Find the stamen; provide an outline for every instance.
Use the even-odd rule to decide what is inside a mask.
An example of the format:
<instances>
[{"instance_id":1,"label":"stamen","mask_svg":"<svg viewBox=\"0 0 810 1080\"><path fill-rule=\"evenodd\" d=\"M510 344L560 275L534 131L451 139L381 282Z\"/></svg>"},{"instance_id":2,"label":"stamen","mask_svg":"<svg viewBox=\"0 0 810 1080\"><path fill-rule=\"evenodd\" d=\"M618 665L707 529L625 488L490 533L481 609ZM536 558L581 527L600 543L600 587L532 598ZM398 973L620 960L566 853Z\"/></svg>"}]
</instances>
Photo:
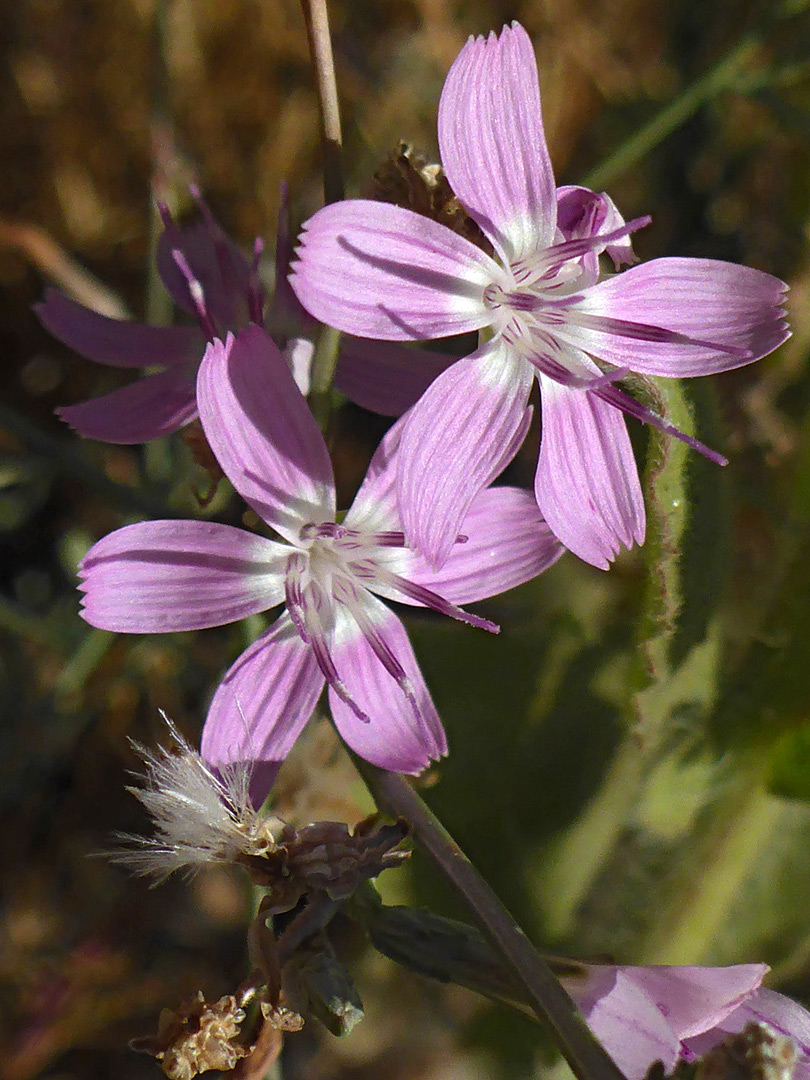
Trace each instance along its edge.
<instances>
[{"instance_id":1,"label":"stamen","mask_svg":"<svg viewBox=\"0 0 810 1080\"><path fill-rule=\"evenodd\" d=\"M433 737L428 723L419 706L413 686L406 672L370 618L355 590L347 584L345 589L341 590L339 601L347 607L367 643L384 668L395 681L406 698L412 710L418 726L424 738L432 741Z\"/></svg>"},{"instance_id":2,"label":"stamen","mask_svg":"<svg viewBox=\"0 0 810 1080\"><path fill-rule=\"evenodd\" d=\"M311 646L316 661L329 686L350 709L361 722L370 724L370 718L353 699L339 676L327 644L327 635L319 611L324 599L316 582L310 582L308 597L298 587L296 572L304 559L303 553L297 553L288 560L288 575L285 581L285 588L290 616L303 641ZM290 605L291 596L295 607Z\"/></svg>"},{"instance_id":3,"label":"stamen","mask_svg":"<svg viewBox=\"0 0 810 1080\"><path fill-rule=\"evenodd\" d=\"M418 584L409 581L381 567L377 571L377 580L397 590L410 599L423 606L449 616L455 619L495 634L500 633L500 627L493 622L471 614L446 600L438 594Z\"/></svg>"},{"instance_id":4,"label":"stamen","mask_svg":"<svg viewBox=\"0 0 810 1080\"><path fill-rule=\"evenodd\" d=\"M615 386L613 385L594 390L596 396L627 414L657 429L678 439L708 459L721 466L729 464L727 458L667 422L661 417Z\"/></svg>"},{"instance_id":5,"label":"stamen","mask_svg":"<svg viewBox=\"0 0 810 1080\"><path fill-rule=\"evenodd\" d=\"M553 276L567 261L581 258L590 252L602 249L614 241L629 235L650 224L652 219L647 215L628 222L623 226L611 232L564 242L547 248L540 256L528 261L520 260L511 266L513 275L521 277L520 284L525 287L545 276Z\"/></svg>"},{"instance_id":6,"label":"stamen","mask_svg":"<svg viewBox=\"0 0 810 1080\"><path fill-rule=\"evenodd\" d=\"M259 267L264 248L264 242L260 237L256 237L253 246L253 258L249 273L248 296L248 307L250 320L259 326L263 326L263 291L259 276Z\"/></svg>"},{"instance_id":7,"label":"stamen","mask_svg":"<svg viewBox=\"0 0 810 1080\"><path fill-rule=\"evenodd\" d=\"M305 644L312 644L306 624L305 611L305 604L302 586L303 575L306 565L304 553L296 552L288 557L285 573L285 599L288 612L297 632Z\"/></svg>"},{"instance_id":8,"label":"stamen","mask_svg":"<svg viewBox=\"0 0 810 1080\"><path fill-rule=\"evenodd\" d=\"M709 349L741 359L753 359L753 354L750 350L701 339L651 324L637 323L600 315L595 315L580 311L574 306L567 308L564 318L565 322L607 334L621 336L634 340L656 343L677 344Z\"/></svg>"},{"instance_id":9,"label":"stamen","mask_svg":"<svg viewBox=\"0 0 810 1080\"><path fill-rule=\"evenodd\" d=\"M201 327L210 341L218 336L216 327L206 307L204 291L202 285L194 275L186 258L179 248L173 248L172 257L186 281L191 299L197 313Z\"/></svg>"}]
</instances>

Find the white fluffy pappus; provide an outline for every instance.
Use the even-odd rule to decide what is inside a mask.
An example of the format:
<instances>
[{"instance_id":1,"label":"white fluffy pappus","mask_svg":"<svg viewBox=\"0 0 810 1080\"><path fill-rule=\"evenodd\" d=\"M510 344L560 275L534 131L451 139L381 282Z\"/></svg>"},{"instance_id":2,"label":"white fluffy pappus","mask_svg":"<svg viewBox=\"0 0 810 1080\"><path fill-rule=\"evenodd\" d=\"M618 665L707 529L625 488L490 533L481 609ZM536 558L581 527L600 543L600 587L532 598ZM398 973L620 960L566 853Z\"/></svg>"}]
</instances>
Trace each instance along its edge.
<instances>
[{"instance_id":1,"label":"white fluffy pappus","mask_svg":"<svg viewBox=\"0 0 810 1080\"><path fill-rule=\"evenodd\" d=\"M175 745L151 750L137 743L132 744L144 759L145 771L137 774L140 782L128 788L143 804L154 822L155 834L149 838L127 833L117 835L123 846L108 853L116 863L126 866L138 874L162 881L176 871L184 870L192 874L211 862L233 862L245 855L260 855L275 846L275 837L285 826L279 819L262 815L254 809L249 797L250 767L242 764L224 769L218 776L183 737L166 715L161 713Z\"/></svg>"}]
</instances>

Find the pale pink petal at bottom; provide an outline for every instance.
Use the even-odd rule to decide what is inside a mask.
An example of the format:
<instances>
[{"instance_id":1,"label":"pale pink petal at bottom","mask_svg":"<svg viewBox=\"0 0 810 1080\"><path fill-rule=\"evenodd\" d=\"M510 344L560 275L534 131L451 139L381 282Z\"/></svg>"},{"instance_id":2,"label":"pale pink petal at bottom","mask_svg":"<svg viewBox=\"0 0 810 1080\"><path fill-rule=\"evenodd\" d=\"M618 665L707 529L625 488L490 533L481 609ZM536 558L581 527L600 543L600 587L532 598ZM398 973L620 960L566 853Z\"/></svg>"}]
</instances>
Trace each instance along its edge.
<instances>
[{"instance_id":1,"label":"pale pink petal at bottom","mask_svg":"<svg viewBox=\"0 0 810 1080\"><path fill-rule=\"evenodd\" d=\"M157 374L147 375L124 387L77 405L60 407L55 412L81 436L115 444L138 444L171 434L187 424L198 415L194 379L183 372L171 370Z\"/></svg>"},{"instance_id":2,"label":"pale pink petal at bottom","mask_svg":"<svg viewBox=\"0 0 810 1080\"><path fill-rule=\"evenodd\" d=\"M622 414L587 391L565 387L541 374L542 439L535 481L535 493L540 510L550 527L563 544L585 561L606 570L621 548L644 542L645 512L636 463Z\"/></svg>"},{"instance_id":3,"label":"pale pink petal at bottom","mask_svg":"<svg viewBox=\"0 0 810 1080\"><path fill-rule=\"evenodd\" d=\"M528 399L533 376L531 366L517 357L509 345L497 338L453 365L433 382L407 418L399 451L398 482L399 507L406 536L434 567L441 566L454 546L462 522L475 496L493 481L519 449L518 435L525 432Z\"/></svg>"},{"instance_id":4,"label":"pale pink petal at bottom","mask_svg":"<svg viewBox=\"0 0 810 1080\"><path fill-rule=\"evenodd\" d=\"M124 633L159 633L185 631L223 625L274 606L283 600L283 576L289 548L245 530L218 523L192 520L165 520L131 524L107 535L92 547L80 564L83 617L93 626Z\"/></svg>"},{"instance_id":5,"label":"pale pink petal at bottom","mask_svg":"<svg viewBox=\"0 0 810 1080\"><path fill-rule=\"evenodd\" d=\"M141 367L183 364L201 356L205 346L205 339L197 327L156 327L112 318L100 314L71 299L56 289L48 288L42 301L33 306L42 325L56 338L83 356L98 362L120 367Z\"/></svg>"},{"instance_id":6,"label":"pale pink petal at bottom","mask_svg":"<svg viewBox=\"0 0 810 1080\"><path fill-rule=\"evenodd\" d=\"M330 707L335 724L345 742L361 757L382 768L397 772L416 774L447 753L445 734L404 628L399 619L377 599L366 593L364 607L389 649L404 670L410 683L418 711L372 650L343 607L338 609L338 620L331 651L338 673L350 696L370 719L369 723L362 722L344 701L330 689L329 693Z\"/></svg>"},{"instance_id":7,"label":"pale pink petal at bottom","mask_svg":"<svg viewBox=\"0 0 810 1080\"><path fill-rule=\"evenodd\" d=\"M787 997L769 989L760 987L748 999L713 1028L703 1033L684 1040L684 1051L689 1060L703 1055L733 1034L740 1033L750 1022L768 1024L779 1035L787 1035L795 1041L799 1054L794 1073L794 1080L808 1080L810 1076L810 1014L804 1007Z\"/></svg>"},{"instance_id":8,"label":"pale pink petal at bottom","mask_svg":"<svg viewBox=\"0 0 810 1080\"><path fill-rule=\"evenodd\" d=\"M241 655L225 675L212 700L202 733L201 754L208 763L217 767L247 760L262 762L284 760L314 710L324 684L324 678L316 662L311 648L302 641L287 614L283 613L269 629Z\"/></svg>"},{"instance_id":9,"label":"pale pink petal at bottom","mask_svg":"<svg viewBox=\"0 0 810 1080\"><path fill-rule=\"evenodd\" d=\"M565 550L543 519L532 493L512 487L491 487L477 496L460 526L460 533L467 537L466 542L456 544L441 569L434 572L419 555L411 555L411 563L400 571L402 576L433 591L454 604L464 604L499 594L535 577L555 562ZM396 596L404 603L413 603L405 597Z\"/></svg>"},{"instance_id":10,"label":"pale pink petal at bottom","mask_svg":"<svg viewBox=\"0 0 810 1080\"><path fill-rule=\"evenodd\" d=\"M769 968L764 963L722 967L678 966L649 966L625 967L621 969L630 979L646 993L662 1012L675 1033L681 1039L686 1039L720 1023L757 989Z\"/></svg>"},{"instance_id":11,"label":"pale pink petal at bottom","mask_svg":"<svg viewBox=\"0 0 810 1080\"><path fill-rule=\"evenodd\" d=\"M628 1080L643 1080L654 1061L661 1060L667 1072L671 1070L679 1056L680 1043L664 1016L644 991L619 967L612 988L595 996L587 986L582 986L574 980L564 980L564 985L582 1012L589 1026Z\"/></svg>"},{"instance_id":12,"label":"pale pink petal at bottom","mask_svg":"<svg viewBox=\"0 0 810 1080\"><path fill-rule=\"evenodd\" d=\"M354 402L371 411L387 416L400 416L418 400L428 387L456 358L452 356L394 342L366 340L346 335L342 338L335 380L336 388Z\"/></svg>"}]
</instances>

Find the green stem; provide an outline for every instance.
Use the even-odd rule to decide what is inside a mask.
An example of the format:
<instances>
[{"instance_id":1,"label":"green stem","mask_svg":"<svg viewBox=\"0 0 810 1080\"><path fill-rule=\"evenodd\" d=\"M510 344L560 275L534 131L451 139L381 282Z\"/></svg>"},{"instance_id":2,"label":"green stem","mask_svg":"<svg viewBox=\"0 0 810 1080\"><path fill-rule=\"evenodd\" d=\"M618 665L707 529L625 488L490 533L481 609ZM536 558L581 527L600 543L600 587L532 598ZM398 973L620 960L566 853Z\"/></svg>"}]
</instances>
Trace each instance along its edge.
<instances>
[{"instance_id":1,"label":"green stem","mask_svg":"<svg viewBox=\"0 0 810 1080\"><path fill-rule=\"evenodd\" d=\"M407 820L417 842L434 860L442 872L470 909L480 928L494 944L500 956L526 989L532 1011L549 1029L566 1060L579 1080L621 1080L623 1075L588 1027L545 961L532 945L489 886L411 785L401 775L385 772L355 758L355 762L379 808Z\"/></svg>"},{"instance_id":2,"label":"green stem","mask_svg":"<svg viewBox=\"0 0 810 1080\"><path fill-rule=\"evenodd\" d=\"M697 112L708 101L734 86L740 74L756 54L760 46L760 36L753 34L743 37L734 48L717 62L711 69L679 94L674 100L614 151L610 156L587 175L582 183L594 190L600 190L643 158L655 147Z\"/></svg>"}]
</instances>

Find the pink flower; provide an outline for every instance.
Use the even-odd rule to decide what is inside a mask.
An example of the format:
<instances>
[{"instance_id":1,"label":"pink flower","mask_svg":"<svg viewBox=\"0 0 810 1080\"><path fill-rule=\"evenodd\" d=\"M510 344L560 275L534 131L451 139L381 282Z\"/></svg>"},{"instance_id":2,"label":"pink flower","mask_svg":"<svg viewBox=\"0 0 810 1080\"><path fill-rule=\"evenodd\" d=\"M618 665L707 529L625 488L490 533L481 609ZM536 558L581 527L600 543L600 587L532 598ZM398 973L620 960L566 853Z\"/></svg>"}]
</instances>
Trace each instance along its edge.
<instances>
[{"instance_id":1,"label":"pink flower","mask_svg":"<svg viewBox=\"0 0 810 1080\"><path fill-rule=\"evenodd\" d=\"M498 629L457 606L503 591L535 576L557 559L563 549L542 520L529 493L502 487L482 492L468 510L459 539L441 572L432 571L420 556L405 547L393 491L402 420L388 432L349 511L338 524L333 473L326 446L278 348L262 328L254 326L209 345L199 369L197 395L201 421L209 443L231 483L280 540L209 521L156 521L126 526L97 542L81 564L84 617L92 625L120 632L147 633L181 631L221 625L284 603L287 608L227 672L211 703L202 738L202 754L209 763L219 767L242 761L280 761L287 754L327 685L333 718L344 739L358 754L383 767L413 774L447 752L444 731L400 620L378 597L430 608L488 630Z\"/></svg>"},{"instance_id":2,"label":"pink flower","mask_svg":"<svg viewBox=\"0 0 810 1080\"><path fill-rule=\"evenodd\" d=\"M109 318L82 306L54 289L48 289L42 302L34 306L39 319L51 334L85 357L112 366L134 368L163 368L126 386L82 404L60 408L57 413L81 435L110 443L134 444L164 436L184 426L197 416L195 384L198 366L207 343L228 328L262 322L264 293L258 279L258 261L263 245L257 240L251 265L215 221L196 188L191 190L201 210L201 219L191 227L177 228L165 206L160 207L165 227L158 243L157 259L160 276L177 306L198 320L199 326L156 327Z\"/></svg>"},{"instance_id":3,"label":"pink flower","mask_svg":"<svg viewBox=\"0 0 810 1080\"><path fill-rule=\"evenodd\" d=\"M810 1079L810 1013L793 1001L760 985L769 967L763 963L728 967L635 967L585 966L583 976L566 977L562 981L590 1026L629 1080L642 1080L652 1063L660 1059L669 1074L679 1059L693 1061L753 1021L769 1024L777 1033L791 1037L798 1046L797 1080Z\"/></svg>"},{"instance_id":4,"label":"pink flower","mask_svg":"<svg viewBox=\"0 0 810 1080\"><path fill-rule=\"evenodd\" d=\"M665 258L598 280L598 254L606 251L617 263L632 261L628 237L649 219L625 223L609 199L580 188L556 189L543 131L536 65L529 37L516 22L497 36L469 40L450 69L440 101L438 129L442 160L451 187L492 245L494 257L435 221L387 204L357 200L325 206L305 225L291 282L301 302L317 318L355 335L403 341L483 331L481 347L437 377L410 414L402 434L398 494L406 537L437 566L448 556L470 502L497 474L520 426L534 378L540 383L543 433L535 485L537 503L556 536L582 558L605 569L621 547L644 541L645 515L638 474L622 414L627 413L679 436L720 462L724 460L668 425L614 385L627 372L678 377L706 374L747 364L776 348L788 335L782 312L784 283L757 270L707 259Z\"/></svg>"},{"instance_id":5,"label":"pink flower","mask_svg":"<svg viewBox=\"0 0 810 1080\"><path fill-rule=\"evenodd\" d=\"M178 229L165 207L161 207L164 225L157 252L159 274L177 306L198 321L198 326L157 327L105 317L49 287L35 310L42 324L55 337L85 357L114 367L163 368L117 390L78 405L61 407L56 412L81 435L110 443L135 444L173 433L197 417L196 388L197 371L207 343L247 324L265 325L265 294L258 277L258 262L263 246L257 237L251 264L215 221L196 188L191 189L202 213L198 223ZM343 337L335 387L360 405L385 415L398 416L408 409L436 376L452 362L452 357L420 350L418 365L413 364L413 350L398 344ZM286 280L289 266L288 208L285 190L280 213L276 255L276 288L267 318L271 334L286 356L301 392L308 392L309 370L318 324L300 305ZM368 379L369 366L377 377Z\"/></svg>"}]
</instances>

